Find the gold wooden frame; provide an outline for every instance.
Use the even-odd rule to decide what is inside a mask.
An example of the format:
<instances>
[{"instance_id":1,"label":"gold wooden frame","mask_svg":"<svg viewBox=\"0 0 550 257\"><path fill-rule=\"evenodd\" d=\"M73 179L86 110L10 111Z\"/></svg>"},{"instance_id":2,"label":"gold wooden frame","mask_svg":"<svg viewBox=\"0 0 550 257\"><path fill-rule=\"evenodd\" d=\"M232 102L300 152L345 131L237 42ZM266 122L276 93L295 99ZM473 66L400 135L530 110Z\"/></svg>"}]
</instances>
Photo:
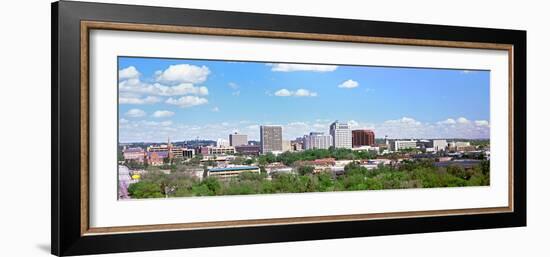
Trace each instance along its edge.
<instances>
[{"instance_id":1,"label":"gold wooden frame","mask_svg":"<svg viewBox=\"0 0 550 257\"><path fill-rule=\"evenodd\" d=\"M105 234L199 229L296 224L383 219L459 215L463 215L514 212L514 205L513 132L513 45L488 43L410 39L361 36L289 32L215 28L125 23L87 21L80 21L80 87L81 91L80 138L81 147L80 152L80 175L81 179L80 188L81 198L80 232L82 236ZM116 30L146 32L179 33L186 34L271 38L364 43L460 48L504 50L508 51L509 81L508 89L509 93L508 123L509 157L508 207L497 207L402 212L340 215L300 217L265 219L221 221L202 222L111 227L89 227L89 220L89 63L89 31L94 30Z\"/></svg>"}]
</instances>

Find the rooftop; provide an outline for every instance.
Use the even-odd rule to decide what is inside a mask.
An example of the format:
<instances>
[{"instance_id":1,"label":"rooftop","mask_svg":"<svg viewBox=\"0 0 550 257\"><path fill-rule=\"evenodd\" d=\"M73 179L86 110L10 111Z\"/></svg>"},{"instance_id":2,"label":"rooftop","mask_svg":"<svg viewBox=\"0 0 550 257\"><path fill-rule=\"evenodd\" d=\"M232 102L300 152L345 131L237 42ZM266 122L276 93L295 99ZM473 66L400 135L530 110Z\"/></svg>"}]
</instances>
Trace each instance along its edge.
<instances>
[{"instance_id":1,"label":"rooftop","mask_svg":"<svg viewBox=\"0 0 550 257\"><path fill-rule=\"evenodd\" d=\"M209 172L216 172L231 171L248 170L258 169L258 167L254 166L234 166L236 167L231 167L217 168L213 168L209 169Z\"/></svg>"},{"instance_id":2,"label":"rooftop","mask_svg":"<svg viewBox=\"0 0 550 257\"><path fill-rule=\"evenodd\" d=\"M135 147L131 148L128 148L122 151L125 152L143 152L144 150L140 147Z\"/></svg>"}]
</instances>

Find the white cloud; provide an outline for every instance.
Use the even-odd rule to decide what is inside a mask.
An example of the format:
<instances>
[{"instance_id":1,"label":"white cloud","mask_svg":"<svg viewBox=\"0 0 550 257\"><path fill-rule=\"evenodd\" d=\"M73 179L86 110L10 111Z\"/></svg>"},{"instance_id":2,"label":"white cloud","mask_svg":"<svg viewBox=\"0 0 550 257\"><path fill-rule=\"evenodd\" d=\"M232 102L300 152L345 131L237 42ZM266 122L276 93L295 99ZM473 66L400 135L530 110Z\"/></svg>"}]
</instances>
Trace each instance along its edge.
<instances>
[{"instance_id":1,"label":"white cloud","mask_svg":"<svg viewBox=\"0 0 550 257\"><path fill-rule=\"evenodd\" d=\"M437 122L437 124L444 125L452 125L456 124L461 125L466 125L471 123L471 121L464 117L460 117L456 119L450 118L447 119L439 122ZM474 124L478 126L488 126L489 124L490 123L486 120L478 120L474 121Z\"/></svg>"},{"instance_id":2,"label":"white cloud","mask_svg":"<svg viewBox=\"0 0 550 257\"><path fill-rule=\"evenodd\" d=\"M392 120L388 120L384 122L387 124L400 124L411 125L415 125L417 126L423 124L419 121L416 121L415 119L408 117L403 117L400 119Z\"/></svg>"},{"instance_id":3,"label":"white cloud","mask_svg":"<svg viewBox=\"0 0 550 257\"><path fill-rule=\"evenodd\" d=\"M355 88L359 86L359 83L356 81L349 79L351 80L346 80L346 81L338 85L339 88L344 88L348 89Z\"/></svg>"},{"instance_id":4,"label":"white cloud","mask_svg":"<svg viewBox=\"0 0 550 257\"><path fill-rule=\"evenodd\" d=\"M456 121L454 119L450 118L447 119L443 121L437 122L440 124L456 124Z\"/></svg>"},{"instance_id":5,"label":"white cloud","mask_svg":"<svg viewBox=\"0 0 550 257\"><path fill-rule=\"evenodd\" d=\"M292 64L277 63L273 64L265 64L271 67L271 71L280 72L287 72L302 71L323 72L331 72L336 70L338 66L330 65L322 65L300 64Z\"/></svg>"},{"instance_id":6,"label":"white cloud","mask_svg":"<svg viewBox=\"0 0 550 257\"><path fill-rule=\"evenodd\" d=\"M353 120L349 120L348 123L349 126L353 129L358 128L360 125L357 121Z\"/></svg>"},{"instance_id":7,"label":"white cloud","mask_svg":"<svg viewBox=\"0 0 550 257\"><path fill-rule=\"evenodd\" d=\"M221 110L217 107L215 107L211 109L213 110L211 111L215 112L219 112Z\"/></svg>"},{"instance_id":8,"label":"white cloud","mask_svg":"<svg viewBox=\"0 0 550 257\"><path fill-rule=\"evenodd\" d=\"M292 92L286 89L281 89L275 92L276 97L277 96L291 96L292 94Z\"/></svg>"},{"instance_id":9,"label":"white cloud","mask_svg":"<svg viewBox=\"0 0 550 257\"><path fill-rule=\"evenodd\" d=\"M175 99L176 98L171 98L167 99L165 103L180 106L178 107L184 108L196 106L201 105L208 103L208 101L206 98L202 98L197 96L185 96Z\"/></svg>"},{"instance_id":10,"label":"white cloud","mask_svg":"<svg viewBox=\"0 0 550 257\"><path fill-rule=\"evenodd\" d=\"M140 76L140 74L138 70L133 66L129 66L129 67L119 70L119 80L136 79Z\"/></svg>"},{"instance_id":11,"label":"white cloud","mask_svg":"<svg viewBox=\"0 0 550 257\"><path fill-rule=\"evenodd\" d=\"M421 138L425 138L429 139L434 138L489 138L490 132L489 127L484 125L489 123L484 121L480 121L476 123L470 121L464 117L456 118L458 119L449 118L445 120L433 123L427 122L420 122L412 118L405 117L397 120L391 120L378 124L374 124L374 130L378 138L386 135L390 138L413 138L417 139Z\"/></svg>"},{"instance_id":12,"label":"white cloud","mask_svg":"<svg viewBox=\"0 0 550 257\"><path fill-rule=\"evenodd\" d=\"M475 120L474 123L478 126L490 127L489 126L489 122L486 120Z\"/></svg>"},{"instance_id":13,"label":"white cloud","mask_svg":"<svg viewBox=\"0 0 550 257\"><path fill-rule=\"evenodd\" d=\"M185 108L204 104L208 103L208 99L202 97L209 94L208 88L204 86L197 86L193 83L200 83L205 82L211 71L205 66L199 67L185 64L179 65L172 65L163 71L157 71L155 75L157 82L150 83L139 80L140 73L132 66L119 71L121 81L119 83L119 104L153 104L163 102ZM160 118L165 118L175 115L172 111L160 110L153 113L151 117ZM125 114L129 117L142 117L147 115L144 111L137 109L132 109ZM158 96L170 97L166 100ZM178 98L174 96L182 96Z\"/></svg>"},{"instance_id":14,"label":"white cloud","mask_svg":"<svg viewBox=\"0 0 550 257\"><path fill-rule=\"evenodd\" d=\"M207 87L202 86L198 87L193 86L193 84L189 84L183 83L177 86L164 88L168 91L165 95L185 95L189 94L204 95L208 95L208 91Z\"/></svg>"},{"instance_id":15,"label":"white cloud","mask_svg":"<svg viewBox=\"0 0 550 257\"><path fill-rule=\"evenodd\" d=\"M164 118L173 116L175 113L171 111L165 110L158 110L153 113L153 117L158 118Z\"/></svg>"},{"instance_id":16,"label":"white cloud","mask_svg":"<svg viewBox=\"0 0 550 257\"><path fill-rule=\"evenodd\" d=\"M318 95L316 92L313 92L306 89L299 89L295 91L291 91L287 89L281 89L275 92L275 96L286 97L290 96L301 97L314 97Z\"/></svg>"},{"instance_id":17,"label":"white cloud","mask_svg":"<svg viewBox=\"0 0 550 257\"><path fill-rule=\"evenodd\" d=\"M130 121L129 120L122 118L119 120L119 124L126 124Z\"/></svg>"},{"instance_id":18,"label":"white cloud","mask_svg":"<svg viewBox=\"0 0 550 257\"><path fill-rule=\"evenodd\" d=\"M137 94L142 94L164 96L173 96L188 95L192 94L197 95L208 95L208 88L204 86L195 86L189 83L182 83L175 86L168 86L158 83L151 84L142 82L138 79L130 79L119 82L119 91Z\"/></svg>"},{"instance_id":19,"label":"white cloud","mask_svg":"<svg viewBox=\"0 0 550 257\"><path fill-rule=\"evenodd\" d=\"M153 104L162 101L162 99L158 97L152 96L148 96L143 98L137 97L131 97L133 96L128 97L120 96L119 99L119 104Z\"/></svg>"},{"instance_id":20,"label":"white cloud","mask_svg":"<svg viewBox=\"0 0 550 257\"><path fill-rule=\"evenodd\" d=\"M233 82L229 82L231 83L228 83L228 86L234 91L231 94L234 96L240 96L240 90L237 90L240 88L239 85Z\"/></svg>"},{"instance_id":21,"label":"white cloud","mask_svg":"<svg viewBox=\"0 0 550 257\"><path fill-rule=\"evenodd\" d=\"M298 121L296 122L291 122L287 124L290 126L296 126L301 127L308 126L308 124L304 122Z\"/></svg>"},{"instance_id":22,"label":"white cloud","mask_svg":"<svg viewBox=\"0 0 550 257\"><path fill-rule=\"evenodd\" d=\"M258 129L259 131L260 126L256 124L254 125L249 125L245 128L252 130L256 130Z\"/></svg>"},{"instance_id":23,"label":"white cloud","mask_svg":"<svg viewBox=\"0 0 550 257\"><path fill-rule=\"evenodd\" d=\"M469 123L471 122L467 119L463 117L459 117L456 121L458 122L456 123L465 124Z\"/></svg>"},{"instance_id":24,"label":"white cloud","mask_svg":"<svg viewBox=\"0 0 550 257\"><path fill-rule=\"evenodd\" d=\"M131 109L124 114L128 117L136 118L139 117L142 117L146 115L146 112L140 109Z\"/></svg>"},{"instance_id":25,"label":"white cloud","mask_svg":"<svg viewBox=\"0 0 550 257\"><path fill-rule=\"evenodd\" d=\"M316 92L312 92L308 90L304 89L297 89L299 90L295 91L294 95L298 97L313 97L317 96L317 94Z\"/></svg>"},{"instance_id":26,"label":"white cloud","mask_svg":"<svg viewBox=\"0 0 550 257\"><path fill-rule=\"evenodd\" d=\"M210 73L209 67L203 66L198 66L186 64L180 64L178 65L170 65L166 70L162 71L158 71L155 73L157 81L165 83L175 83L173 84L182 83L192 83L196 84L199 83L203 83L207 78Z\"/></svg>"},{"instance_id":27,"label":"white cloud","mask_svg":"<svg viewBox=\"0 0 550 257\"><path fill-rule=\"evenodd\" d=\"M163 127L170 126L174 123L173 122L169 120L167 121L163 121L158 124L161 126L165 126Z\"/></svg>"},{"instance_id":28,"label":"white cloud","mask_svg":"<svg viewBox=\"0 0 550 257\"><path fill-rule=\"evenodd\" d=\"M313 129L313 130L317 131L321 131L325 130L328 126L327 124L315 123L315 125L314 123L312 127ZM306 134L308 133L306 130Z\"/></svg>"}]
</instances>

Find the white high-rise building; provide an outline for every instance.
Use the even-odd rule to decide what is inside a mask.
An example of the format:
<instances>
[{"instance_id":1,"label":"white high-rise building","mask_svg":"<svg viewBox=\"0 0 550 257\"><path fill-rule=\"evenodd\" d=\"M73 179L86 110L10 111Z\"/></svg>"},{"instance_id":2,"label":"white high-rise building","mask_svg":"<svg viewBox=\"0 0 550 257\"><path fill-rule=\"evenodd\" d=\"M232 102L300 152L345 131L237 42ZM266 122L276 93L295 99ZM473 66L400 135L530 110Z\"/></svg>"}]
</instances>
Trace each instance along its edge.
<instances>
[{"instance_id":1,"label":"white high-rise building","mask_svg":"<svg viewBox=\"0 0 550 257\"><path fill-rule=\"evenodd\" d=\"M342 123L338 121L334 121L330 126L330 134L332 137L332 141L333 141L332 145L336 148L346 148L351 149L352 147L352 132L349 125L346 123Z\"/></svg>"},{"instance_id":2,"label":"white high-rise building","mask_svg":"<svg viewBox=\"0 0 550 257\"><path fill-rule=\"evenodd\" d=\"M332 136L330 135L324 135L324 133L318 132L312 132L308 135L304 135L304 149L328 149L331 145L332 147Z\"/></svg>"},{"instance_id":3,"label":"white high-rise building","mask_svg":"<svg viewBox=\"0 0 550 257\"><path fill-rule=\"evenodd\" d=\"M247 135L241 134L239 134L235 132L234 134L230 134L229 136L229 140L230 146L237 146L248 145L248 139Z\"/></svg>"},{"instance_id":4,"label":"white high-rise building","mask_svg":"<svg viewBox=\"0 0 550 257\"><path fill-rule=\"evenodd\" d=\"M219 138L218 138L216 142L216 146L220 147L224 147L229 146L229 141L225 139Z\"/></svg>"},{"instance_id":5,"label":"white high-rise building","mask_svg":"<svg viewBox=\"0 0 550 257\"><path fill-rule=\"evenodd\" d=\"M447 148L447 140L443 139L434 139L433 142L433 147L434 151L438 152L441 151L445 151Z\"/></svg>"},{"instance_id":6,"label":"white high-rise building","mask_svg":"<svg viewBox=\"0 0 550 257\"><path fill-rule=\"evenodd\" d=\"M269 125L265 125L260 127L260 138L261 152L264 154L270 152L283 152L282 133L282 126Z\"/></svg>"}]
</instances>

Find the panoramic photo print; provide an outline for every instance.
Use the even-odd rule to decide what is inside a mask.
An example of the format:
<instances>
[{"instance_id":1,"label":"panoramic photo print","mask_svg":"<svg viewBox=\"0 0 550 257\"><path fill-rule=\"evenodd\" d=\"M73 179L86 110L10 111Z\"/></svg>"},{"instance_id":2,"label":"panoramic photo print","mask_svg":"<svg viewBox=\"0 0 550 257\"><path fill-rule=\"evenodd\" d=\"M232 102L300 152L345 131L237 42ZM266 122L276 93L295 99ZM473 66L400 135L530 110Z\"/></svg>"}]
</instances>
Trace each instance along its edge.
<instances>
[{"instance_id":1,"label":"panoramic photo print","mask_svg":"<svg viewBox=\"0 0 550 257\"><path fill-rule=\"evenodd\" d=\"M262 62L127 57L118 57L118 200L132 199L347 191L482 186L490 186L490 71L470 70Z\"/></svg>"}]
</instances>

